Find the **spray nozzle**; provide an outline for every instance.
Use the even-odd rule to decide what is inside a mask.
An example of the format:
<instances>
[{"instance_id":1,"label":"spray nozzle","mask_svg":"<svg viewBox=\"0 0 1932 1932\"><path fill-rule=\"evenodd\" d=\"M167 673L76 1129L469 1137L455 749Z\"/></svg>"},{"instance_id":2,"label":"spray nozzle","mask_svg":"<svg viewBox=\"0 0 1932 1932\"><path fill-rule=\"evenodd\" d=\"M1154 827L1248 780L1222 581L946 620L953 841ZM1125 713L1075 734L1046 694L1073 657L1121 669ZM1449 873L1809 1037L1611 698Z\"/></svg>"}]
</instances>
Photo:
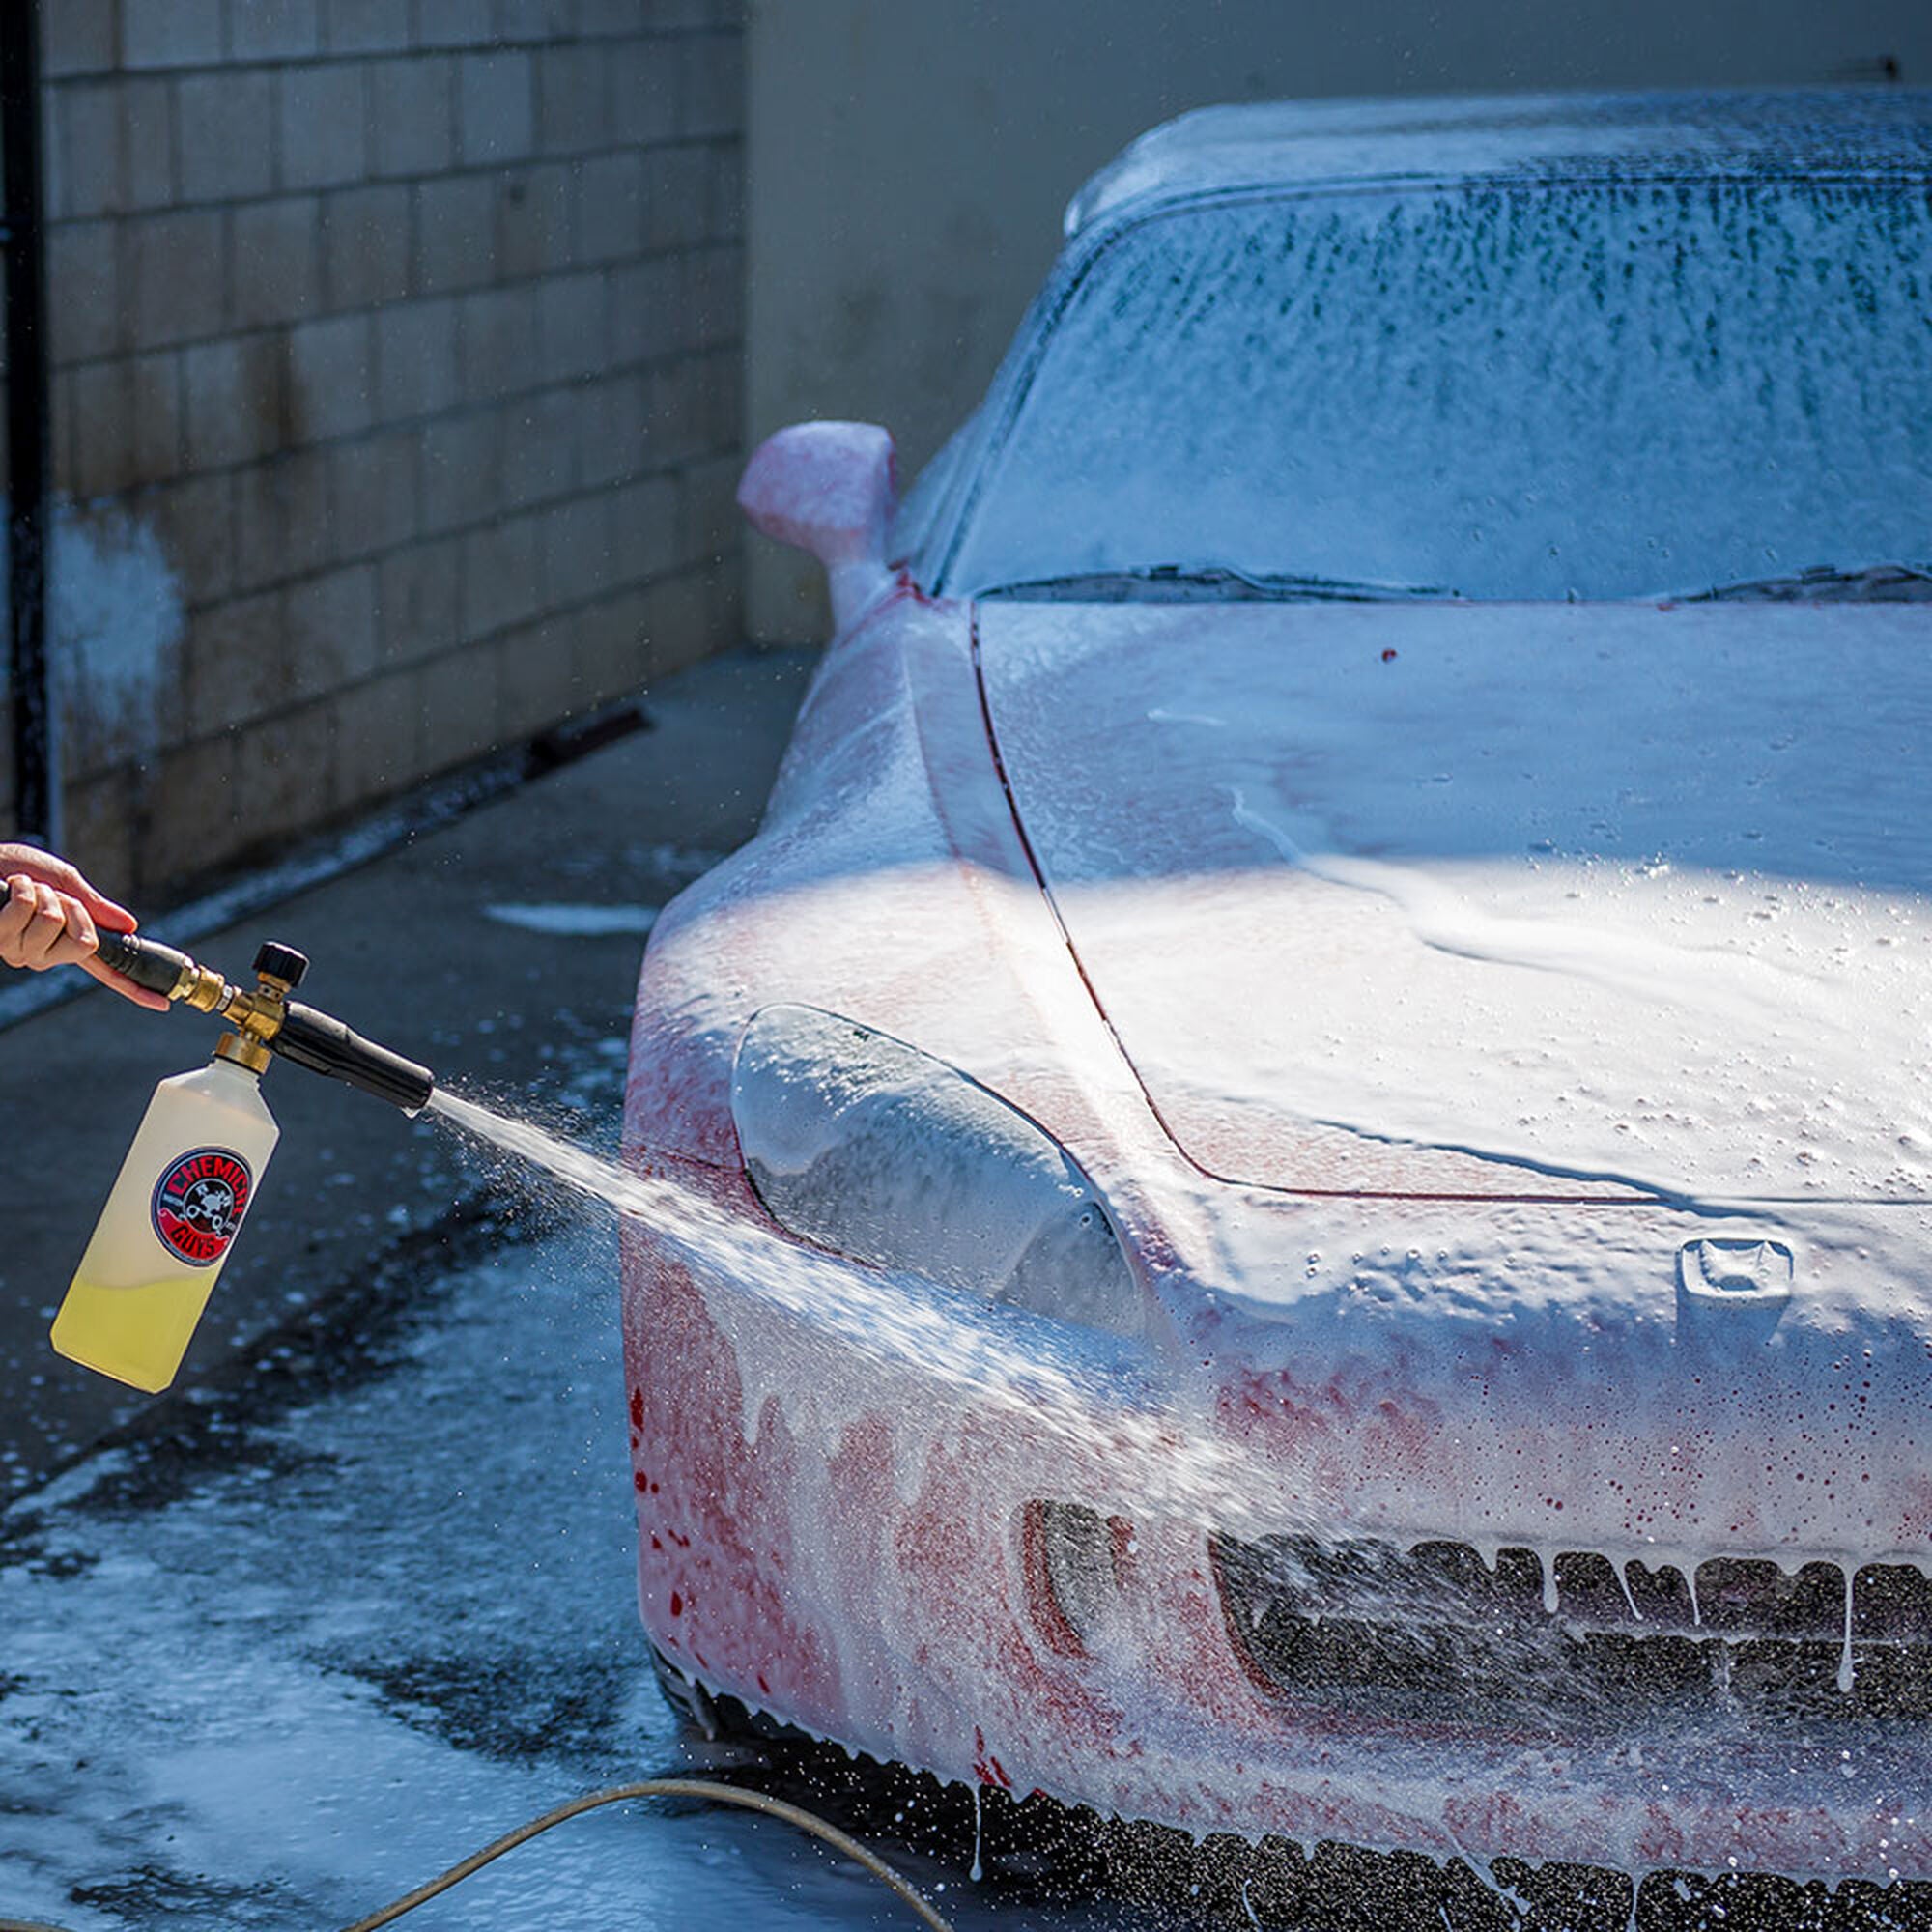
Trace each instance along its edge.
<instances>
[{"instance_id":1,"label":"spray nozzle","mask_svg":"<svg viewBox=\"0 0 1932 1932\"><path fill-rule=\"evenodd\" d=\"M272 1055L350 1084L412 1114L427 1104L434 1087L434 1076L425 1068L354 1032L342 1022L289 997L307 972L308 958L297 950L271 941L260 947L255 959L256 989L242 990L177 950L136 935L102 933L98 950L102 961L152 991L228 1019L234 1029L216 1051L259 1073Z\"/></svg>"},{"instance_id":2,"label":"spray nozzle","mask_svg":"<svg viewBox=\"0 0 1932 1932\"><path fill-rule=\"evenodd\" d=\"M275 1054L327 1077L340 1079L412 1115L429 1103L435 1083L430 1071L382 1045L365 1039L342 1022L298 1002L287 1002L282 1025L268 1043Z\"/></svg>"}]
</instances>

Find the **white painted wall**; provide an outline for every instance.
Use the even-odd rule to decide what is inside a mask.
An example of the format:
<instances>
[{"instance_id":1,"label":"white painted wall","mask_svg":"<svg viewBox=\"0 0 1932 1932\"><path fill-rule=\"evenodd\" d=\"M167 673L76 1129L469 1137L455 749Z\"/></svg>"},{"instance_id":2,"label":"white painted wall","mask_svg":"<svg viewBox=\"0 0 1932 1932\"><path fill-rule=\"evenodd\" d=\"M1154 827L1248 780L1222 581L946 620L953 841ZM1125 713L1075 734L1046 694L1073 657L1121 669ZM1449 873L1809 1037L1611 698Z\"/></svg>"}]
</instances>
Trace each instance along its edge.
<instances>
[{"instance_id":1,"label":"white painted wall","mask_svg":"<svg viewBox=\"0 0 1932 1932\"><path fill-rule=\"evenodd\" d=\"M1907 83L1932 84L1932 8L1918 0L749 0L747 444L800 417L860 417L893 429L907 481L977 400L1057 246L1061 210L1080 182L1143 128L1194 105L1275 97L1619 86L1739 85L1882 79L1889 59ZM822 587L810 561L753 536L748 555L748 620L753 638L790 642L826 634Z\"/></svg>"}]
</instances>

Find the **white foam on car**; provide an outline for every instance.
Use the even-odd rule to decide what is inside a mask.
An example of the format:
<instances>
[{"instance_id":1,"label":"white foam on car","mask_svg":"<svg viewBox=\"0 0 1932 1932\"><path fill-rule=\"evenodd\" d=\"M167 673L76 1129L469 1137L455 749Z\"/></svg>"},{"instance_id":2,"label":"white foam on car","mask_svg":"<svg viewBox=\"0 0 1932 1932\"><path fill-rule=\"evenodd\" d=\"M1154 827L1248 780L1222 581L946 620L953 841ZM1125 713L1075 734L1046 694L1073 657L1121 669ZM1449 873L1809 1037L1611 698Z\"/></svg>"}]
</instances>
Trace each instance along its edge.
<instances>
[{"instance_id":1,"label":"white foam on car","mask_svg":"<svg viewBox=\"0 0 1932 1932\"><path fill-rule=\"evenodd\" d=\"M1551 1192L1566 1175L1693 1202L1932 1201L1932 852L1921 809L1932 717L1926 606L992 606L979 613L990 708L1018 809L1073 946L1125 1050L1178 1139L1213 1173L1282 1188L1322 1184L1295 1167L1293 1133L1323 1123L1396 1146L1455 1151L1492 1165L1466 1192Z\"/></svg>"},{"instance_id":2,"label":"white foam on car","mask_svg":"<svg viewBox=\"0 0 1932 1932\"><path fill-rule=\"evenodd\" d=\"M1796 698L1746 632L1796 646L1812 611L1193 606L1074 611L908 603L834 652L805 709L760 838L669 909L647 960L628 1076L635 1162L689 1176L724 1219L714 1237L642 1214L627 1232L626 1350L642 1402L639 1474L669 1478L639 1504L649 1629L693 1636L692 1578L731 1575L711 1614L744 1645L824 1656L838 1699L761 1685L696 1635L713 1685L855 1747L970 1779L990 1740L1012 1779L1109 1811L1261 1834L1320 1808L1360 1841L1509 1851L1512 1819L1604 1863L1642 1866L1641 1817L1699 1818L1708 1843L1815 1803L1776 1844L1778 1869L1932 1872L1932 1824L1915 1808L1924 1765L1861 1730L1854 1774L1807 1749L1770 1765L1637 1721L1525 1761L1495 1736L1343 1738L1272 1708L1225 1651L1203 1531L1467 1543L1492 1564L1503 1548L1663 1564L1724 1557L1924 1565L1923 1418L1932 1408L1922 1282L1926 1210L1818 1201L1745 1214L1687 1197L1605 1210L1577 1179L1464 1154L1505 1199L1403 1199L1444 1150L1300 1118L1253 1063L1273 1054L1344 1077L1319 1001L1365 1015L1361 1075L1435 1067L1450 1091L1405 1084L1405 1101L1482 1112L1506 1083L1452 1006L1433 1028L1361 985L1368 973L1447 969L1510 985L1476 1002L1487 1026L1517 997L1638 998L1577 975L1448 953L1409 934L1394 898L1312 876L1231 810L1230 784L1293 831L1301 851L1424 869L1490 852L1541 891L1574 857L1611 754L1598 625L1691 624L1657 635L1646 690L1669 729L1641 747L1667 780L1718 769L1717 796L1778 810L1735 824L1737 854L1695 869L1743 872L1805 815L1752 777L1790 747L1727 758L1671 720L1672 677L1720 687L1741 741ZM1163 1317L1142 1350L893 1268L865 1268L773 1235L734 1249L730 1225L759 1226L729 1118L731 1062L756 1010L754 989L853 1014L959 1069L1048 1128L1103 1189ZM1018 1526L1041 1498L1131 1521L1142 1555L1113 1607L1106 1657L1057 1661L1039 1644ZM1491 821L1435 780L1432 732L1469 743L1458 704L1524 705L1522 668L1548 659L1564 700L1520 773L1550 775L1572 816L1530 824L1508 784ZM1329 1186L1392 1190L1325 1195L1205 1179L1163 1131L1188 1101L1242 1155L1330 1147ZM1842 863L1872 831L1922 735L1909 704L1862 727L1871 773L1828 781L1843 809L1813 821ZM1693 869L1639 845L1627 866L1574 867L1605 902L1550 893L1552 920L1620 927L1633 901ZM1310 772L1438 843L1307 834L1282 785ZM1921 676L1902 637L1912 611L1826 612L1843 665ZM1042 897L979 735L970 624L1013 792L1054 895ZM1792 1293L1698 1293L1768 1240L1791 1251ZM1528 623L1472 698L1469 659L1431 626ZM1192 1036L1210 1052L1196 1094L1149 1079L1148 1050ZM1304 771L1240 763L1249 735L1293 747L1306 724L1318 754ZM1364 915L1384 923L1385 950L1318 949ZM668 1362L703 1375L703 1397L654 1393ZM1751 924L1745 954L1785 967L1784 936ZM1122 975L1147 994L1148 1032L1121 1021ZM1857 713L1842 681L1822 693L1817 724ZM1518 921L1544 907L1463 895L1476 912ZM909 1178L897 1206L915 1241L924 1203ZM1696 954L1683 931L1638 919L1636 932ZM673 1470L695 1433L718 1460ZM1601 1056L1646 1021L1634 1006ZM802 1116L794 1156L821 1145ZM1734 618L1740 657L1714 641Z\"/></svg>"},{"instance_id":3,"label":"white foam on car","mask_svg":"<svg viewBox=\"0 0 1932 1932\"><path fill-rule=\"evenodd\" d=\"M1064 259L1043 308L1054 320L1009 362L982 422L981 472L943 587L955 593L1082 571L1208 563L1449 590L1477 599L1643 598L1825 564L1924 561L1932 417L1907 403L1932 381L1922 291L1932 261L1932 218L1892 182L1808 181L1769 173L1701 184L1569 179L1322 185L1171 211ZM1894 156L1923 140L1908 103L1888 108Z\"/></svg>"},{"instance_id":4,"label":"white foam on car","mask_svg":"<svg viewBox=\"0 0 1932 1932\"><path fill-rule=\"evenodd\" d=\"M798 1338L822 1372L806 1378L831 1413L863 1413L873 1378L886 1362L952 1389L955 1399L1009 1407L1038 1422L1071 1453L1119 1455L1105 1487L1120 1500L1133 1496L1206 1522L1279 1523L1279 1512L1250 1518L1236 1499L1264 1489L1264 1474L1221 1443L1179 1439L1151 1385L1122 1374L1115 1339L1010 1308L997 1325L973 1319L985 1305L977 1294L902 1270L854 1268L844 1258L768 1234L675 1181L632 1171L530 1123L439 1089L430 1099L430 1112L625 1215L635 1216L687 1254L706 1277L730 1277L745 1304L779 1310L803 1324ZM748 1365L745 1397L746 1431L753 1435L763 1395L799 1379L802 1360L796 1350L766 1378ZM724 1307L720 1316L732 1323L743 1311Z\"/></svg>"}]
</instances>

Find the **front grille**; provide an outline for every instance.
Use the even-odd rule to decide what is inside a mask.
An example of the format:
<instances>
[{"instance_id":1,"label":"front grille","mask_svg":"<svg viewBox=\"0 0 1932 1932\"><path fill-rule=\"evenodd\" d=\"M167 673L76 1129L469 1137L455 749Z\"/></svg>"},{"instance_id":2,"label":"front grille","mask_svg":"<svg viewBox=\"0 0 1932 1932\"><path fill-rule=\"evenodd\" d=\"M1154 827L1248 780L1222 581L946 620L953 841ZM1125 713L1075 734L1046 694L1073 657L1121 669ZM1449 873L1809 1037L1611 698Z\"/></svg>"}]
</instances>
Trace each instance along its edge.
<instances>
[{"instance_id":1,"label":"front grille","mask_svg":"<svg viewBox=\"0 0 1932 1932\"><path fill-rule=\"evenodd\" d=\"M1492 1570L1465 1544L1429 1541L1406 1550L1379 1541L1339 1543L1285 1535L1250 1543L1218 1537L1213 1557L1230 1634L1252 1676L1267 1689L1301 1703L1327 1703L1416 1720L1485 1718L1499 1723L1586 1723L1591 1718L1821 1723L1932 1717L1932 1582L1909 1566L1866 1566L1854 1574L1850 1617L1852 1679L1843 1689L1847 1606L1843 1570L1818 1561L1788 1574L1770 1562L1731 1558L1703 1561L1690 1579L1676 1567L1617 1566L1605 1555L1575 1551L1555 1557L1552 1606L1539 1557L1527 1548L1502 1549Z\"/></svg>"}]
</instances>

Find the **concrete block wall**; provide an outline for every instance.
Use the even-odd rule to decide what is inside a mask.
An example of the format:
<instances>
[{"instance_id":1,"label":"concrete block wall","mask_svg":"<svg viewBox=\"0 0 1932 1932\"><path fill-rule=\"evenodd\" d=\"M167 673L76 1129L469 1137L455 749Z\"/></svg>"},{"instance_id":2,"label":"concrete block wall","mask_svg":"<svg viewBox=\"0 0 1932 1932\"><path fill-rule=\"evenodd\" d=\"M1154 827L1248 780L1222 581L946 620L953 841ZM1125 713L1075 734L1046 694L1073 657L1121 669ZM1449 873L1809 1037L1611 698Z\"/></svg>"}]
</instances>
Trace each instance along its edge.
<instances>
[{"instance_id":1,"label":"concrete block wall","mask_svg":"<svg viewBox=\"0 0 1932 1932\"><path fill-rule=\"evenodd\" d=\"M610 698L740 635L737 533L729 500L742 451L743 36L738 0L42 0L53 428L61 515L53 570L53 648L62 663L68 849L108 888L155 900L257 850Z\"/></svg>"}]
</instances>

